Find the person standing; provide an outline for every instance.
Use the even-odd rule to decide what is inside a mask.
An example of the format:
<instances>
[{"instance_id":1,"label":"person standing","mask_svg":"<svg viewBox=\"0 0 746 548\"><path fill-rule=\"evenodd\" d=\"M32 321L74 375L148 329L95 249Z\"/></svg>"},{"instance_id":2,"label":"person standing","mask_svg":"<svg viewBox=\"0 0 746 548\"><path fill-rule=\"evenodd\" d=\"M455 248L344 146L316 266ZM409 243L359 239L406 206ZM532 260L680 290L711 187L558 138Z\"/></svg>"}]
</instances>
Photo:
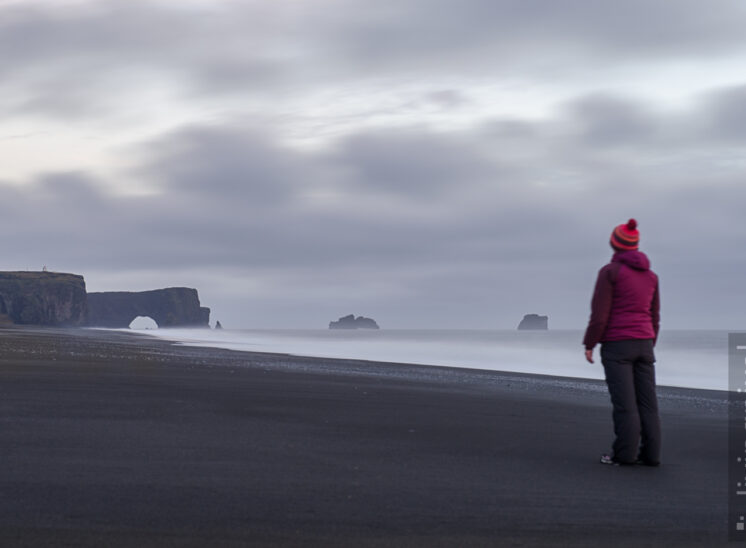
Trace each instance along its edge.
<instances>
[{"instance_id":1,"label":"person standing","mask_svg":"<svg viewBox=\"0 0 746 548\"><path fill-rule=\"evenodd\" d=\"M611 262L599 270L591 304L591 315L583 341L587 361L594 364L593 349L600 341L602 363L613 408L614 440L611 454L603 454L600 462L604 464L640 464L655 466L660 464L661 432L656 391L654 347L658 337L660 303L658 277L650 268L650 262L646 255L638 250L639 233L635 219L630 219L627 223L616 226L611 235L610 244L614 252Z\"/></svg>"}]
</instances>

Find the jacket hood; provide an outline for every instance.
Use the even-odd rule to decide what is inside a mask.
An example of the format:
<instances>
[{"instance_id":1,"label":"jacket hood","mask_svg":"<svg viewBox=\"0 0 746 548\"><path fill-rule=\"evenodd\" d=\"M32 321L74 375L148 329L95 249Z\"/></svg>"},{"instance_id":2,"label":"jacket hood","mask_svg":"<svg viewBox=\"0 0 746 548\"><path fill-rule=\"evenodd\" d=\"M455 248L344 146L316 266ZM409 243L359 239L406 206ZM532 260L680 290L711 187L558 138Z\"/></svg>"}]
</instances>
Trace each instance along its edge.
<instances>
[{"instance_id":1,"label":"jacket hood","mask_svg":"<svg viewBox=\"0 0 746 548\"><path fill-rule=\"evenodd\" d=\"M637 270L645 271L650 269L650 262L645 254L637 250L632 250L628 251L619 251L614 254L612 258L612 262L619 262Z\"/></svg>"}]
</instances>

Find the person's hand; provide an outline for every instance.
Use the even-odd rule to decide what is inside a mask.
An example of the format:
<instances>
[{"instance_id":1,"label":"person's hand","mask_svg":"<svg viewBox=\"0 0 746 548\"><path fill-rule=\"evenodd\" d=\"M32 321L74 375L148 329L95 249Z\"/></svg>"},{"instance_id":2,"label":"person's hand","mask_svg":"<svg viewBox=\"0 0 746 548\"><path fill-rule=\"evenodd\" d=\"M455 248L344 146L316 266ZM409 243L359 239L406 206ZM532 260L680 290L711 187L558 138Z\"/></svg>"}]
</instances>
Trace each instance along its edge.
<instances>
[{"instance_id":1,"label":"person's hand","mask_svg":"<svg viewBox=\"0 0 746 548\"><path fill-rule=\"evenodd\" d=\"M592 364L594 363L593 356L592 357L593 351L592 349L586 349L585 352L585 357L588 362Z\"/></svg>"}]
</instances>

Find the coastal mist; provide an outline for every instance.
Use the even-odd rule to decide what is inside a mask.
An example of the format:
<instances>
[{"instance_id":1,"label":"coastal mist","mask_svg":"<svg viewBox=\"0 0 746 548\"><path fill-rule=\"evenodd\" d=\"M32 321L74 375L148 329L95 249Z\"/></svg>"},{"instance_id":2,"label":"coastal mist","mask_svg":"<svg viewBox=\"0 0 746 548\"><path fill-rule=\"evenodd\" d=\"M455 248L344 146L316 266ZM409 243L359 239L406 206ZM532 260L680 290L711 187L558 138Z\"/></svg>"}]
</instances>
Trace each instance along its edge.
<instances>
[{"instance_id":1,"label":"coastal mist","mask_svg":"<svg viewBox=\"0 0 746 548\"><path fill-rule=\"evenodd\" d=\"M589 364L583 359L582 330L519 331L513 330L377 330L255 330L159 329L142 332L187 345L220 348L241 351L276 353L305 356L493 370L604 380L598 347L594 352L595 364ZM704 389L727 390L727 330L663 330L656 347L657 384L661 385Z\"/></svg>"}]
</instances>

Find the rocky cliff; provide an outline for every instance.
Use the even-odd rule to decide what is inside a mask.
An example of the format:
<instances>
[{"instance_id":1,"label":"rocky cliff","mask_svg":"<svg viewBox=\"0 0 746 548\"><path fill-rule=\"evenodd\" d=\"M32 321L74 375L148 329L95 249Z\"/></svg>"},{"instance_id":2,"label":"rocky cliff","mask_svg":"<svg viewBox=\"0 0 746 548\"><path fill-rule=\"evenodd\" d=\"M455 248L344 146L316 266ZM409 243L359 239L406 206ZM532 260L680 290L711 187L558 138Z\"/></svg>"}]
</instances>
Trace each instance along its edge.
<instances>
[{"instance_id":1,"label":"rocky cliff","mask_svg":"<svg viewBox=\"0 0 746 548\"><path fill-rule=\"evenodd\" d=\"M85 324L87 313L87 303L84 277L74 274L47 272L0 272L0 323L9 324L55 326L81 326Z\"/></svg>"},{"instance_id":2,"label":"rocky cliff","mask_svg":"<svg viewBox=\"0 0 746 548\"><path fill-rule=\"evenodd\" d=\"M197 290L192 288L176 287L140 292L96 292L88 294L88 325L92 327L105 327L118 328L127 327L138 316L146 316L152 318L161 327L209 327L210 308L200 306Z\"/></svg>"},{"instance_id":3,"label":"rocky cliff","mask_svg":"<svg viewBox=\"0 0 746 548\"><path fill-rule=\"evenodd\" d=\"M519 324L517 330L548 330L548 316L543 316L535 314L526 314Z\"/></svg>"},{"instance_id":4,"label":"rocky cliff","mask_svg":"<svg viewBox=\"0 0 746 548\"><path fill-rule=\"evenodd\" d=\"M350 315L342 317L337 321L330 322L329 329L356 329L360 328L369 329L379 329L379 327L373 319L360 316L356 318L354 315L350 314Z\"/></svg>"}]
</instances>

